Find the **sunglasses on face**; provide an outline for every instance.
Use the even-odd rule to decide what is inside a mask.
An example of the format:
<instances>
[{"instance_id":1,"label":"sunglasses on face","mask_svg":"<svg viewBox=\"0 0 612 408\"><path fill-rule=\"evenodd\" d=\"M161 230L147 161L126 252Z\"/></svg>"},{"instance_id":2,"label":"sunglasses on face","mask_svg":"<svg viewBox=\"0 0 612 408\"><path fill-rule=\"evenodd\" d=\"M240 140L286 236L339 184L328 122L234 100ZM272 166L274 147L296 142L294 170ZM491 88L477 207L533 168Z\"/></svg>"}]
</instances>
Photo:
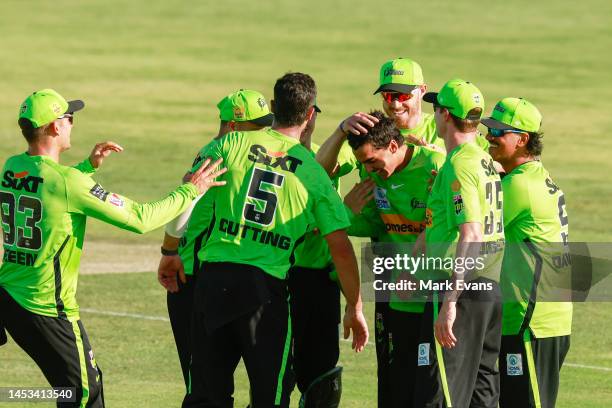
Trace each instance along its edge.
<instances>
[{"instance_id":1,"label":"sunglasses on face","mask_svg":"<svg viewBox=\"0 0 612 408\"><path fill-rule=\"evenodd\" d=\"M409 93L389 92L381 92L382 98L389 104L396 100L401 103L405 102L413 98L414 96L413 92Z\"/></svg>"},{"instance_id":2,"label":"sunglasses on face","mask_svg":"<svg viewBox=\"0 0 612 408\"><path fill-rule=\"evenodd\" d=\"M60 119L67 118L72 126L73 123L74 121L74 116L71 114L64 114L57 119Z\"/></svg>"},{"instance_id":3,"label":"sunglasses on face","mask_svg":"<svg viewBox=\"0 0 612 408\"><path fill-rule=\"evenodd\" d=\"M491 136L496 137L502 137L507 133L527 133L522 131L517 130L505 129L500 129L488 128L488 132Z\"/></svg>"}]
</instances>

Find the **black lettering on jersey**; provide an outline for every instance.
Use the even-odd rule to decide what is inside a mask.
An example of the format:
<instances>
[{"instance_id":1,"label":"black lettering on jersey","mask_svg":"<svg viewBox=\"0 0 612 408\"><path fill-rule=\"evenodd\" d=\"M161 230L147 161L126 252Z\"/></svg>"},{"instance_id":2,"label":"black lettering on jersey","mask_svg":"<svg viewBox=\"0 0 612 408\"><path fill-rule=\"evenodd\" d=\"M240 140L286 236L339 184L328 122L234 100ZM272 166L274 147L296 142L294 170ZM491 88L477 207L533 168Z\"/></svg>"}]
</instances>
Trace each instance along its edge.
<instances>
[{"instance_id":1,"label":"black lettering on jersey","mask_svg":"<svg viewBox=\"0 0 612 408\"><path fill-rule=\"evenodd\" d=\"M96 184L90 189L90 194L102 201L105 202L109 193L104 190L103 187L98 184Z\"/></svg>"},{"instance_id":2,"label":"black lettering on jersey","mask_svg":"<svg viewBox=\"0 0 612 408\"><path fill-rule=\"evenodd\" d=\"M269 155L265 147L260 145L255 144L250 147L250 152L248 159L256 163L261 163L274 168L280 167L280 169L294 173L295 173L299 165L303 163L300 159L290 156L285 153L279 157L274 157Z\"/></svg>"},{"instance_id":3,"label":"black lettering on jersey","mask_svg":"<svg viewBox=\"0 0 612 408\"><path fill-rule=\"evenodd\" d=\"M426 206L425 202L421 201L416 198L412 198L411 201L411 206L413 209L426 208Z\"/></svg>"},{"instance_id":4,"label":"black lettering on jersey","mask_svg":"<svg viewBox=\"0 0 612 408\"><path fill-rule=\"evenodd\" d=\"M18 251L16 251L5 248L3 258L3 262L7 262L27 266L33 266L37 258L37 254L29 253Z\"/></svg>"},{"instance_id":5,"label":"black lettering on jersey","mask_svg":"<svg viewBox=\"0 0 612 408\"><path fill-rule=\"evenodd\" d=\"M271 231L265 231L260 228L237 223L224 218L220 220L219 227L219 231L233 236L237 236L240 234L241 239L249 239L255 242L258 242L262 244L272 246L280 249L287 250L291 247L292 242L291 238Z\"/></svg>"},{"instance_id":6,"label":"black lettering on jersey","mask_svg":"<svg viewBox=\"0 0 612 408\"><path fill-rule=\"evenodd\" d=\"M497 172L494 166L492 158L487 162L486 158L481 160L481 165L482 167L485 171L485 175L488 176L492 176L497 174Z\"/></svg>"},{"instance_id":7,"label":"black lettering on jersey","mask_svg":"<svg viewBox=\"0 0 612 408\"><path fill-rule=\"evenodd\" d=\"M549 187L549 191L548 189L549 194L553 195L558 191L561 189L549 178L548 177L545 181L546 186Z\"/></svg>"},{"instance_id":8,"label":"black lettering on jersey","mask_svg":"<svg viewBox=\"0 0 612 408\"><path fill-rule=\"evenodd\" d=\"M19 191L24 189L26 192L37 193L40 184L44 182L43 178L35 176L29 176L27 171L16 173L8 169L4 174L2 183L1 183L3 187L8 188Z\"/></svg>"}]
</instances>

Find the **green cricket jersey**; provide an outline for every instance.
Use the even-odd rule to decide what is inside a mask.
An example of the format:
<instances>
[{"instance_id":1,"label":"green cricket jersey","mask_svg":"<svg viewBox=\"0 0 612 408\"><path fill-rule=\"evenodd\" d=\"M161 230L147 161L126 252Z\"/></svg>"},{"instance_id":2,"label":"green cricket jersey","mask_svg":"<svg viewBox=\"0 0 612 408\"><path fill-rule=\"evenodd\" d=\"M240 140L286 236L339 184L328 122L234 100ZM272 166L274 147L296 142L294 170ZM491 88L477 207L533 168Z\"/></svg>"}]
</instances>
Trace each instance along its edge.
<instances>
[{"instance_id":1,"label":"green cricket jersey","mask_svg":"<svg viewBox=\"0 0 612 408\"><path fill-rule=\"evenodd\" d=\"M196 187L188 183L179 187L162 200L145 204L139 204L123 196L106 191L89 176L94 170L84 162L74 168L60 165L47 156L30 156L26 153L8 158L2 171L3 177L0 188L1 217L4 236L4 252L3 263L0 269L0 284L22 307L36 314L78 320L78 307L75 296L77 286L78 270L83 244L87 215L127 230L141 233L162 226L182 212L198 194Z\"/></svg>"},{"instance_id":2,"label":"green cricket jersey","mask_svg":"<svg viewBox=\"0 0 612 408\"><path fill-rule=\"evenodd\" d=\"M295 252L295 266L316 269L322 269L331 264L332 260L327 243L321 234L312 230L306 234L303 244L298 247ZM353 169L352 165L356 160L350 146L345 142L341 148L338 157L338 164L339 168L337 173L331 180L335 190L339 193L340 189L340 178L349 173ZM314 157L318 151L320 146L316 144L311 143L312 155ZM335 272L332 276L335 280Z\"/></svg>"},{"instance_id":3,"label":"green cricket jersey","mask_svg":"<svg viewBox=\"0 0 612 408\"><path fill-rule=\"evenodd\" d=\"M229 171L221 178L227 181L227 185L214 190L213 219L208 239L198 255L203 261L243 263L258 267L273 276L284 279L289 268L295 261L294 249L304 240L304 235L316 225L323 236L337 230L344 229L350 225L341 200L324 170L315 160L310 152L296 140L271 129L256 131L231 133L201 152L200 157L223 158L223 165Z\"/></svg>"},{"instance_id":4,"label":"green cricket jersey","mask_svg":"<svg viewBox=\"0 0 612 408\"><path fill-rule=\"evenodd\" d=\"M464 223L476 222L481 224L483 235L483 262L484 266L477 276L499 281L504 242L504 232L502 214L502 203L503 195L500 178L494 167L492 157L475 143L465 143L458 146L446 156L446 160L434 182L427 206L428 225L426 231L427 256L443 258L449 257L454 258L456 246L459 236L459 226ZM429 271L426 275L429 279L448 279L452 274L452 270Z\"/></svg>"},{"instance_id":5,"label":"green cricket jersey","mask_svg":"<svg viewBox=\"0 0 612 408\"><path fill-rule=\"evenodd\" d=\"M414 243L419 235L426 227L426 206L429 195L428 191L429 181L432 177L431 170L439 170L445 160L445 155L435 146L410 146L414 149L411 159L405 168L400 171L394 173L387 179L382 178L375 173L369 173L368 176L373 179L376 185L374 192L374 200L367 205L360 215L351 219L352 224L349 232L362 236L379 237L381 242ZM424 303L409 301L402 301L392 295L390 307L396 310L412 312L422 312L424 308Z\"/></svg>"},{"instance_id":6,"label":"green cricket jersey","mask_svg":"<svg viewBox=\"0 0 612 408\"><path fill-rule=\"evenodd\" d=\"M540 161L532 161L523 164L512 170L502 181L504 197L504 221L507 246L503 264L500 284L505 301L503 311L503 334L518 334L523 325L529 328L536 338L542 338L567 335L571 334L572 312L572 302L550 302L536 301L536 296L545 297L543 293L553 285L549 280L550 276L570 277L571 264L562 260L567 259L568 219L563 191L556 185ZM519 300L518 302L508 302L509 298Z\"/></svg>"}]
</instances>

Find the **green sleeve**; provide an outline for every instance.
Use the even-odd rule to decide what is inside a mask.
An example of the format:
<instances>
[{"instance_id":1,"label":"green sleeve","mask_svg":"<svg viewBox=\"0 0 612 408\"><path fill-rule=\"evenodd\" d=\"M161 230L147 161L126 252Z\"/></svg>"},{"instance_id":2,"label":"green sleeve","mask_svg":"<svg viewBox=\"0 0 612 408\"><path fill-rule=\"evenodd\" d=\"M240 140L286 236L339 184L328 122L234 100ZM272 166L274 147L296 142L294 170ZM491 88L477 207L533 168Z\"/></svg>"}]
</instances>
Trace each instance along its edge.
<instances>
[{"instance_id":1,"label":"green sleeve","mask_svg":"<svg viewBox=\"0 0 612 408\"><path fill-rule=\"evenodd\" d=\"M224 138L217 140L212 141L201 149L193 163L191 171L195 172L208 157L213 161L225 156L222 153L222 149L226 143L223 141L230 140L225 137Z\"/></svg>"},{"instance_id":2,"label":"green sleeve","mask_svg":"<svg viewBox=\"0 0 612 408\"><path fill-rule=\"evenodd\" d=\"M141 204L133 201L126 197L106 191L89 176L82 173L75 169L70 168L65 175L67 205L69 212L87 215L126 230L140 233L144 233L164 225L184 211L198 194L196 187L189 183L183 184L163 198L157 201Z\"/></svg>"},{"instance_id":3,"label":"green sleeve","mask_svg":"<svg viewBox=\"0 0 612 408\"><path fill-rule=\"evenodd\" d=\"M519 219L523 214L529 214L530 208L528 189L525 183L521 179L520 177L513 177L513 175L509 175L502 179L502 189L504 198L503 205L503 218L505 227L510 225Z\"/></svg>"},{"instance_id":4,"label":"green sleeve","mask_svg":"<svg viewBox=\"0 0 612 408\"><path fill-rule=\"evenodd\" d=\"M74 168L81 172L85 174L91 175L95 173L97 169L93 167L88 157L86 159L79 163L73 166L73 168Z\"/></svg>"},{"instance_id":5,"label":"green sleeve","mask_svg":"<svg viewBox=\"0 0 612 408\"><path fill-rule=\"evenodd\" d=\"M376 208L373 199L365 206L360 214L355 215L349 207L345 205L345 208L350 221L351 225L347 232L350 236L365 237L378 237L385 228Z\"/></svg>"},{"instance_id":6,"label":"green sleeve","mask_svg":"<svg viewBox=\"0 0 612 408\"><path fill-rule=\"evenodd\" d=\"M331 181L320 166L319 168L321 174L319 178L321 181L319 186L320 188L315 199L313 207L313 212L316 224L323 236L335 231L349 228L350 222L344 209L344 205L340 197L337 192L333 187Z\"/></svg>"},{"instance_id":7,"label":"green sleeve","mask_svg":"<svg viewBox=\"0 0 612 408\"><path fill-rule=\"evenodd\" d=\"M357 160L354 155L352 149L346 140L342 145L338 155L338 171L336 175L338 177L342 177L348 174L357 168Z\"/></svg>"},{"instance_id":8,"label":"green sleeve","mask_svg":"<svg viewBox=\"0 0 612 408\"><path fill-rule=\"evenodd\" d=\"M482 223L482 214L479 191L479 185L477 175L470 169L461 163L454 162L444 184L444 193L446 197L448 219L450 220L452 225L458 226L465 223L474 222Z\"/></svg>"}]
</instances>

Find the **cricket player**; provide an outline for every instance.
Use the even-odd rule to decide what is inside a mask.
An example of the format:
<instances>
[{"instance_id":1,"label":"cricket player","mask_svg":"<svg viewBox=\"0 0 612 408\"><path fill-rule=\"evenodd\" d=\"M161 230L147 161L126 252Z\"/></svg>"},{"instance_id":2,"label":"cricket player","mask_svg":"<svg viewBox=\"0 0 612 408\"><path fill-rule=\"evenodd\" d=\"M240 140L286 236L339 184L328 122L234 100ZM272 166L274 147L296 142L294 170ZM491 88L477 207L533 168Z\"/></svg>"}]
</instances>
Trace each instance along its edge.
<instances>
[{"instance_id":1,"label":"cricket player","mask_svg":"<svg viewBox=\"0 0 612 408\"><path fill-rule=\"evenodd\" d=\"M195 274L199 269L201 263L197 255L200 250L210 222L210 212L200 210L206 204L194 201L196 207L200 206L193 217L186 219L181 217L167 226L161 250L162 255L158 269L158 280L167 290L167 305L172 329L179 357L185 385L189 387L189 366L191 355L190 341L193 298L193 291L195 284ZM218 104L220 124L219 132L213 140L217 140L231 131L239 131L260 130L272 124L273 116L263 95L257 91L241 89L223 98ZM180 227L176 223L183 223Z\"/></svg>"},{"instance_id":2,"label":"cricket player","mask_svg":"<svg viewBox=\"0 0 612 408\"><path fill-rule=\"evenodd\" d=\"M408 145L426 145L430 148L444 152L443 140L438 138L432 115L422 111L422 98L427 89L421 67L417 62L407 58L397 58L384 63L379 70L379 85L373 93L381 95L383 112L393 120ZM377 123L378 119L364 112L358 112L343 120L335 131L323 144L317 155L317 159L332 178L339 173L338 157L341 150L346 148L346 139L349 134L358 135L366 134L369 129ZM375 334L377 361L378 406L391 406L390 374L389 369L391 358L390 354L392 337L386 317L389 309L388 301L377 301L375 308ZM360 171L361 178L366 177L366 172ZM359 166L355 161L354 169ZM366 184L360 187L368 189ZM385 240L381 235L379 239Z\"/></svg>"},{"instance_id":3,"label":"cricket player","mask_svg":"<svg viewBox=\"0 0 612 408\"><path fill-rule=\"evenodd\" d=\"M501 374L500 407L531 407L554 408L558 392L560 370L569 349L572 318L572 303L550 298L548 302L544 293L550 289L550 276L569 276L571 265L555 261L564 259L568 242L568 218L564 193L553 180L539 159L543 150L541 127L542 115L534 105L525 99L508 97L503 99L496 104L490 117L483 119L482 123L487 126L491 157L503 166L506 175L502 180L504 199L504 223L507 246L503 264L500 283L505 302L503 306L503 333L499 363Z\"/></svg>"},{"instance_id":4,"label":"cricket player","mask_svg":"<svg viewBox=\"0 0 612 408\"><path fill-rule=\"evenodd\" d=\"M140 205L124 196L107 191L90 177L96 166L113 151L121 151L120 147L113 143L99 144L93 153L94 161L82 163L75 168L59 164L60 155L71 147L71 134L75 113L85 106L80 99L68 102L54 90L44 89L28 96L20 107L18 123L28 144L28 151L9 158L3 166L0 190L1 216L4 241L4 256L0 272L0 327L4 327L18 345L32 357L53 387L74 387L76 395L75 402L63 404L58 402L58 406L91 407L103 407L102 377L80 318L76 297L78 273L87 217L93 217L126 230L143 233L163 225L186 209L194 198L206 192L209 187L225 184L214 180L223 170L215 172L208 163L195 173L186 176L187 182L168 194L164 199Z\"/></svg>"},{"instance_id":5,"label":"cricket player","mask_svg":"<svg viewBox=\"0 0 612 408\"><path fill-rule=\"evenodd\" d=\"M377 238L379 242L386 243L384 252L406 250L412 252L407 246L389 244L414 244L426 228L426 205L428 198L428 188L432 170L437 171L444 163L445 155L434 148L417 145L408 145L392 120L379 111L374 111L369 114L377 119L377 123L364 135L348 134L348 141L355 155L366 171L369 179L374 182L374 200L370 200L360 211L359 204L354 205L349 194L344 201L356 214L351 220L352 225L348 234ZM388 407L405 407L413 405L416 370L417 351L424 301L409 297L410 293L402 294L392 293L385 321L390 332L389 374ZM391 278L394 282L399 276L395 272Z\"/></svg>"},{"instance_id":6,"label":"cricket player","mask_svg":"<svg viewBox=\"0 0 612 408\"><path fill-rule=\"evenodd\" d=\"M345 229L349 224L343 205L330 180L306 148L300 144L300 137L307 126L314 126L316 89L314 81L310 76L300 73L289 73L277 80L274 89L274 124L270 130L231 133L203 150L199 157L223 158L228 170L226 187L213 196L211 222L205 244L198 254L202 262L195 289L192 362L190 370L191 388L183 403L184 407L203 406L225 407L233 404L233 372L242 357L250 380L252 407L288 406L292 379L288 375L291 362L291 325L289 318L286 275L295 258L294 251L309 230L316 226L327 242L347 303L344 319L345 338L353 330L353 348L360 352L368 341L367 325L363 316L356 259Z\"/></svg>"},{"instance_id":7,"label":"cricket player","mask_svg":"<svg viewBox=\"0 0 612 408\"><path fill-rule=\"evenodd\" d=\"M295 250L295 262L288 274L288 286L290 297L290 312L294 340L293 349L293 368L298 388L302 395L300 401L300 407L335 407L339 405L342 389L341 375L343 367L336 367L340 355L338 326L340 322L340 289L337 275L328 246L318 229L306 233L303 243ZM332 185L338 193L340 189L340 177L353 170L355 158L347 144L340 152L338 159L339 171L332 180ZM311 125L307 126L300 138L300 143L311 152L313 158L320 147L311 141L315 121L310 121ZM315 108L315 114L319 113Z\"/></svg>"},{"instance_id":8,"label":"cricket player","mask_svg":"<svg viewBox=\"0 0 612 408\"><path fill-rule=\"evenodd\" d=\"M501 181L493 166L493 159L476 144L477 129L484 107L484 97L474 84L458 79L447 81L439 93L426 93L424 100L433 104L437 130L444 141L447 152L446 160L435 180L427 206L429 220L425 235L427 258L444 260L443 266L433 266L420 276L432 286L432 302L427 303L423 317L422 338L418 346L416 397L414 407L497 407L499 395L499 373L496 366L501 342L501 304L498 285L504 242Z\"/></svg>"}]
</instances>

